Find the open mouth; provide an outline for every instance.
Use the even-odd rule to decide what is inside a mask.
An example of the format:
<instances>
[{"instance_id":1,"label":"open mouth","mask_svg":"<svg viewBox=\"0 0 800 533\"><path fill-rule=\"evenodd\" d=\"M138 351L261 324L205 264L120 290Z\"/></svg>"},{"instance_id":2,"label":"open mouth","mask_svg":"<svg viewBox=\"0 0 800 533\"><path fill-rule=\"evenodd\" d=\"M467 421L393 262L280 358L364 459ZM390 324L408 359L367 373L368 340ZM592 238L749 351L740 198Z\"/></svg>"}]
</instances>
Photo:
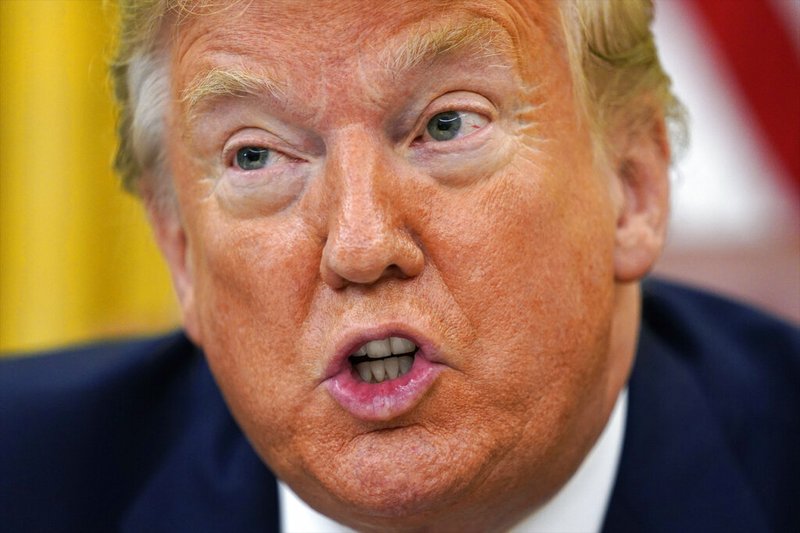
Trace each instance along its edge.
<instances>
[{"instance_id":1,"label":"open mouth","mask_svg":"<svg viewBox=\"0 0 800 533\"><path fill-rule=\"evenodd\" d=\"M349 356L348 360L364 383L381 383L387 380L395 379L406 374L411 370L418 347L410 340L400 337L388 337L388 338L370 341L364 344L357 350Z\"/></svg>"},{"instance_id":2,"label":"open mouth","mask_svg":"<svg viewBox=\"0 0 800 533\"><path fill-rule=\"evenodd\" d=\"M399 332L400 328L385 327L370 330L363 329L357 332L359 338L355 338L332 360L323 383L335 401L352 416L363 421L387 421L409 412L422 400L447 365L442 362L437 347L418 333L407 334Z\"/></svg>"}]
</instances>

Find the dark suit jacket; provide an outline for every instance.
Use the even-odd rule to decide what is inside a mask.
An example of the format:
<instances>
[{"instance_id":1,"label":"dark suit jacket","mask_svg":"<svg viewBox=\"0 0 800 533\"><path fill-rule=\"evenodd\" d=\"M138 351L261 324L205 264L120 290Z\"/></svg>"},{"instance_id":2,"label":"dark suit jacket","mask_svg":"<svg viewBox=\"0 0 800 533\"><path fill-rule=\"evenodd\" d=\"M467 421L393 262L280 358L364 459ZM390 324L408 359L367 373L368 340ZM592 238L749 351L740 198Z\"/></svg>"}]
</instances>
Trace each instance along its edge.
<instances>
[{"instance_id":1,"label":"dark suit jacket","mask_svg":"<svg viewBox=\"0 0 800 533\"><path fill-rule=\"evenodd\" d=\"M201 354L180 332L163 338L92 345L60 353L0 362L0 531L66 531L219 532L277 531L279 522L275 478L256 456L229 414ZM604 526L607 532L721 532L800 531L800 332L773 319L716 297L653 281L645 282L643 323L637 357L629 386L629 411L620 467Z\"/></svg>"}]
</instances>

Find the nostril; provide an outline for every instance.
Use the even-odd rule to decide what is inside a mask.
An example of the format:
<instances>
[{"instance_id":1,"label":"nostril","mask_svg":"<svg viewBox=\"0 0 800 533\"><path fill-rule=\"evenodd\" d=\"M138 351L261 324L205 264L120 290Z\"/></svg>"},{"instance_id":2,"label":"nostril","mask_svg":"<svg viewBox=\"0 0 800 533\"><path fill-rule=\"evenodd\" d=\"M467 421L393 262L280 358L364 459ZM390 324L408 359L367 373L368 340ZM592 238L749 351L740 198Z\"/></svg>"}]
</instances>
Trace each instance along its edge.
<instances>
[{"instance_id":1,"label":"nostril","mask_svg":"<svg viewBox=\"0 0 800 533\"><path fill-rule=\"evenodd\" d=\"M384 221L370 232L369 223L363 222L367 227L356 231L352 224L346 225L342 223L332 230L327 237L322 253L320 269L323 280L332 288L339 289L351 284L368 285L387 278L405 279L417 276L424 268L424 257L421 249L409 233L402 228L391 226Z\"/></svg>"},{"instance_id":2,"label":"nostril","mask_svg":"<svg viewBox=\"0 0 800 533\"><path fill-rule=\"evenodd\" d=\"M381 276L381 278L385 278L392 277L400 279L405 279L409 277L403 270L402 268L395 264L390 264L384 271Z\"/></svg>"},{"instance_id":3,"label":"nostril","mask_svg":"<svg viewBox=\"0 0 800 533\"><path fill-rule=\"evenodd\" d=\"M409 277L397 263L391 263L386 266L388 262L379 257L359 257L359 253L353 252L342 257L338 255L334 257L323 258L323 262L320 270L324 281L334 289L342 288L350 284L359 284L368 285L379 281L383 279L392 278L404 279Z\"/></svg>"}]
</instances>

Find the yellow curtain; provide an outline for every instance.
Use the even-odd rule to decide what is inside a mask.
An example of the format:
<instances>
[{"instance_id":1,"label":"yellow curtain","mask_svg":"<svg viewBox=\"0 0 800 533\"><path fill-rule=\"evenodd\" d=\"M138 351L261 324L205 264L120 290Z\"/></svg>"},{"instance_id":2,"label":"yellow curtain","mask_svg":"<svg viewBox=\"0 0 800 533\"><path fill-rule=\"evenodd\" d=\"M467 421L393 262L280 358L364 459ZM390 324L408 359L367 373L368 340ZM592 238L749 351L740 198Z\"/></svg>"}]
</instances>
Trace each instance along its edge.
<instances>
[{"instance_id":1,"label":"yellow curtain","mask_svg":"<svg viewBox=\"0 0 800 533\"><path fill-rule=\"evenodd\" d=\"M137 334L174 327L179 319L166 268L158 255L138 201L121 192L111 168L114 145L114 116L105 66L111 54L112 16L100 0L1 0L0 5L0 352L36 349L102 337Z\"/></svg>"}]
</instances>

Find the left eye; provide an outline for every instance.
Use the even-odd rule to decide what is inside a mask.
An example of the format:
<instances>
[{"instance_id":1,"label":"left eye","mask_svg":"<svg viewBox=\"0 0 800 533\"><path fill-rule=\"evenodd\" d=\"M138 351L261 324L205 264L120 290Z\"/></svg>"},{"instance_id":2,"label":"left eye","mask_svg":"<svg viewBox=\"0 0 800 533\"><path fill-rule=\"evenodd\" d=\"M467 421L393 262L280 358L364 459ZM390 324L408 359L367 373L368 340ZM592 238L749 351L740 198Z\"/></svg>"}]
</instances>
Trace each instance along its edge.
<instances>
[{"instance_id":1,"label":"left eye","mask_svg":"<svg viewBox=\"0 0 800 533\"><path fill-rule=\"evenodd\" d=\"M484 126L488 123L488 119L478 113L461 111L447 111L434 115L426 125L426 137L438 142L449 141L461 136L466 135Z\"/></svg>"},{"instance_id":2,"label":"left eye","mask_svg":"<svg viewBox=\"0 0 800 533\"><path fill-rule=\"evenodd\" d=\"M246 171L263 169L267 164L271 154L270 150L266 148L256 147L243 147L237 151L235 157L236 165L241 169Z\"/></svg>"}]
</instances>

